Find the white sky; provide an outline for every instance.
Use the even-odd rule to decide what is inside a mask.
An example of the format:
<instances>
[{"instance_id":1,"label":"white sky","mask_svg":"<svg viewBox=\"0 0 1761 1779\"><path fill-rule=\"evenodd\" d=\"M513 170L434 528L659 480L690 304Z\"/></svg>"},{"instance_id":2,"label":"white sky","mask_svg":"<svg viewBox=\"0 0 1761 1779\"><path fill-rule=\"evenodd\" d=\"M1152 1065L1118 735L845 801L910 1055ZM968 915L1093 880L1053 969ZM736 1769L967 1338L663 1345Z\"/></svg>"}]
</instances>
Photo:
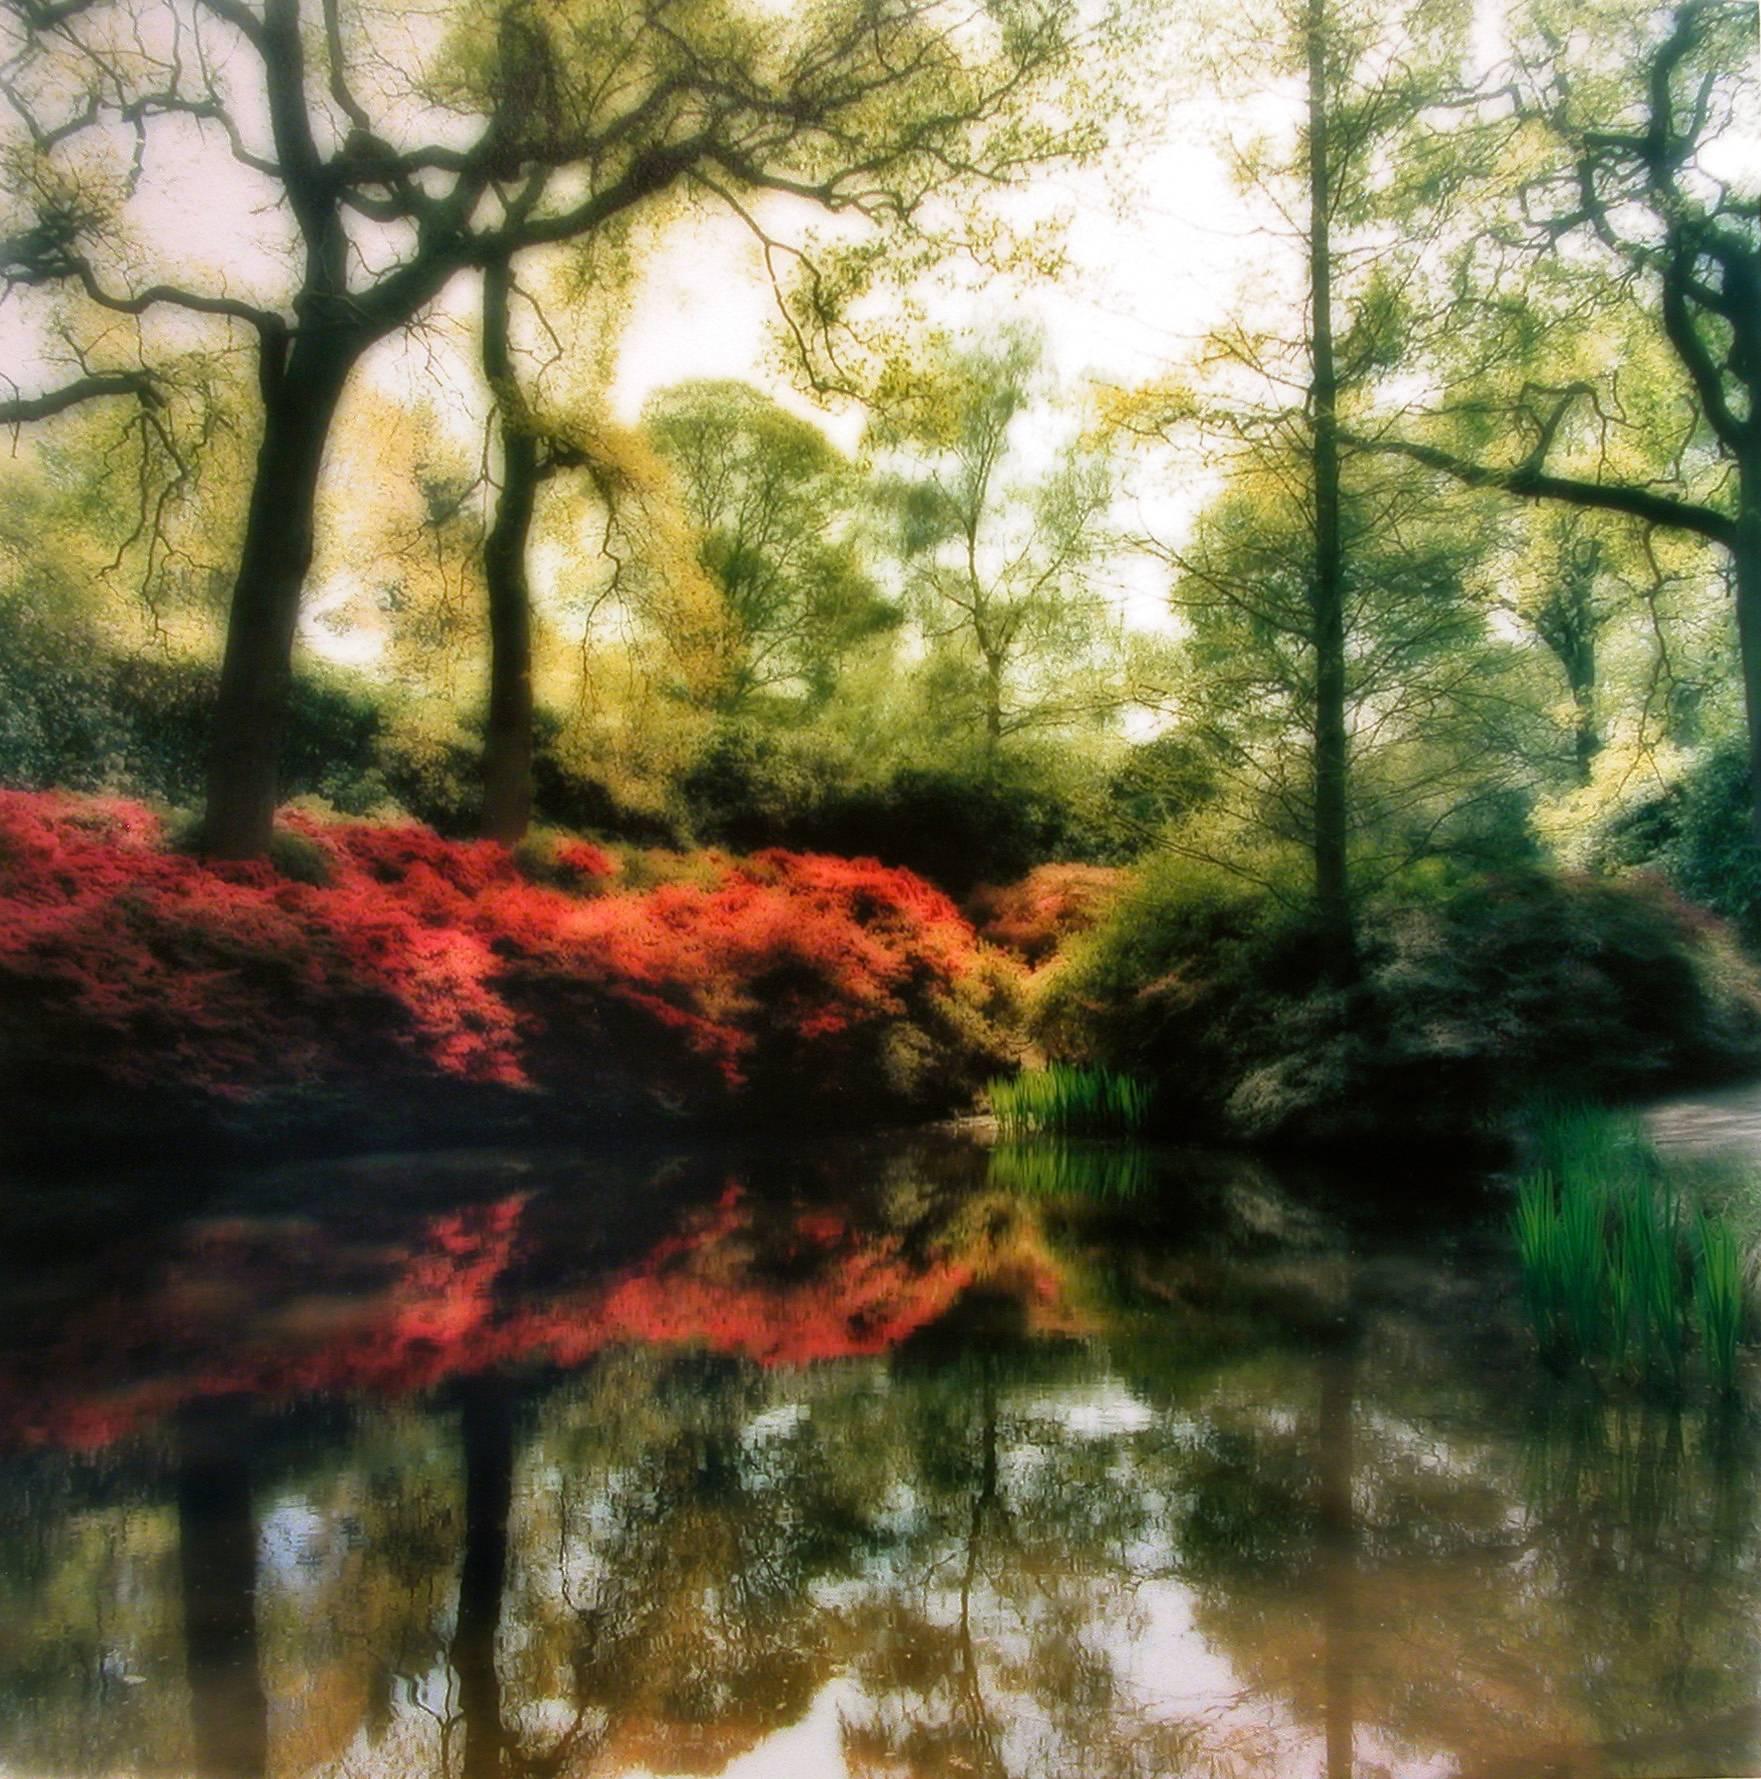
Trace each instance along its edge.
<instances>
[{"instance_id":1,"label":"white sky","mask_svg":"<svg viewBox=\"0 0 1761 1779\"><path fill-rule=\"evenodd\" d=\"M1060 284L977 292L941 303L938 319L977 328L1030 312L1043 327L1052 368L1068 397L1080 398L1086 379L1127 386L1172 367L1226 311L1242 266L1264 247L1244 232L1241 206L1213 146L1222 118L1214 101L1159 104L1164 145L1110 170L1042 176L1006 202L1020 218L1065 217L1071 276ZM864 421L859 410L828 413L799 395L773 367L770 334L776 310L756 244L743 223L727 213L706 213L676 223L646 258L619 348L611 391L615 417L630 423L653 392L691 376L746 379L821 426L847 451L856 448ZM217 134L180 119L157 120L129 218L151 253L153 272L278 306L292 238L274 186L235 164ZM394 337L368 356L357 375L395 400L423 398L459 418L461 438L480 436L484 395L475 366L475 281L460 277L444 295L430 323L413 338ZM42 299L34 296L0 305L0 366L28 390L64 376L31 362L43 352ZM348 599L348 587L310 587L303 632L324 653L366 661L376 650L377 636L340 636L317 620ZM1190 477L1178 488L1165 480L1123 519L1167 534L1201 503L1205 484ZM1121 595L1138 622L1157 624L1167 615L1162 571L1123 563ZM244 56L235 106L246 140L267 147L267 122ZM785 199L755 206L766 227L786 237L798 234L808 207ZM148 326L174 332L195 326L175 312L155 311ZM133 139L118 139L118 156L125 162Z\"/></svg>"},{"instance_id":2,"label":"white sky","mask_svg":"<svg viewBox=\"0 0 1761 1779\"><path fill-rule=\"evenodd\" d=\"M1230 182L1216 145L1229 130L1274 128L1288 119L1290 95L1267 94L1251 104L1173 98L1157 108L1163 142L1106 177L1097 172L1043 176L1014 202L1028 215L1066 215L1072 277L1027 291L997 289L944 311L956 324L998 321L1029 311L1043 326L1053 367L1072 394L1088 379L1127 386L1177 368L1208 330L1224 318L1245 282L1264 280L1278 253ZM716 214L686 220L665 236L646 261L619 350L612 394L617 417L633 421L649 394L689 376L748 379L824 426L846 450L855 447L863 419L856 411L829 416L808 404L770 369L768 331L774 311L754 242L737 218ZM271 187L236 166L212 133L205 143L193 125L172 119L155 137L133 212L173 272L196 260L224 266L227 285L242 294L275 301L287 226ZM473 363L471 280L462 279L446 294L441 322L416 340L390 341L362 370L387 393L439 390L439 404L478 425L482 394ZM1163 463L1139 476L1126 523L1167 537L1177 533L1215 487L1209 477ZM43 336L30 324L28 303L0 307L0 364L26 389L51 380L32 366ZM1124 568L1122 592L1136 622L1165 619L1165 576L1146 562ZM346 589L314 589L307 633L329 652L367 657L373 639L339 639L309 622ZM787 207L760 210L768 224L788 233ZM1498 0L1481 0L1485 20L1502 12ZM267 133L247 115L246 135Z\"/></svg>"}]
</instances>

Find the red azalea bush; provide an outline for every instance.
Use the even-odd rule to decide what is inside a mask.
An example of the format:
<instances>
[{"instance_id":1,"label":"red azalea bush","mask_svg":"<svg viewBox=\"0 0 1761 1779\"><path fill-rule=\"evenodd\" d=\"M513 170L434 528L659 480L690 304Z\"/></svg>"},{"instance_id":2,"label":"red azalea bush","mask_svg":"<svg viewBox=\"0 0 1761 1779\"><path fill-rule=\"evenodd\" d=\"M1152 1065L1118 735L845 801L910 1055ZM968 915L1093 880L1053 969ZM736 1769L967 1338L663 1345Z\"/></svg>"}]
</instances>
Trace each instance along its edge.
<instances>
[{"instance_id":1,"label":"red azalea bush","mask_svg":"<svg viewBox=\"0 0 1761 1779\"><path fill-rule=\"evenodd\" d=\"M967 898L965 908L981 938L1035 966L1049 961L1068 940L1094 928L1119 896L1128 874L1120 868L1078 863L1048 863L1035 868L1019 881L1004 885L978 885Z\"/></svg>"},{"instance_id":2,"label":"red azalea bush","mask_svg":"<svg viewBox=\"0 0 1761 1779\"><path fill-rule=\"evenodd\" d=\"M47 1096L130 1088L201 1105L313 1090L368 1099L388 1086L450 1083L544 1091L584 1111L643 1093L678 1111L711 1111L788 1095L799 1111L838 1106L897 1111L949 1104L999 1057L1009 981L950 902L910 873L872 863L777 852L717 863L705 881L588 897L532 881L511 853L494 843L445 841L425 828L289 818L301 842L322 852L322 882L290 882L267 864L211 865L167 849L158 819L137 804L54 793L0 792L0 1067L15 1093ZM581 883L609 883L613 862L589 842L565 841L552 854Z\"/></svg>"}]
</instances>

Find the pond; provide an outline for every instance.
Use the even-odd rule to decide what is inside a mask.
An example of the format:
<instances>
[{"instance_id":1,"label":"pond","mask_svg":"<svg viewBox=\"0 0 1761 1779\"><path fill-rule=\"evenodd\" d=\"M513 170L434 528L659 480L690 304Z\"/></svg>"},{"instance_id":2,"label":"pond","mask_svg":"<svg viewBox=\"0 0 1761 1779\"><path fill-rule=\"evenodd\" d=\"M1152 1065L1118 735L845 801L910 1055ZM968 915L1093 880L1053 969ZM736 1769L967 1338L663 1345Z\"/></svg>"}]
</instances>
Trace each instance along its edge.
<instances>
[{"instance_id":1,"label":"pond","mask_svg":"<svg viewBox=\"0 0 1761 1779\"><path fill-rule=\"evenodd\" d=\"M0 1265L0 1774L302 1779L723 1774L738 1779L914 1775L1120 1779L1166 1775L1680 1775L1761 1772L1761 1499L1748 1421L1695 1404L1607 1403L1542 1373L1524 1345L1496 1195L1419 1170L1379 1186L1185 1152L1003 1151L948 1133L815 1150L376 1158L201 1180L171 1176L14 1199Z\"/></svg>"}]
</instances>

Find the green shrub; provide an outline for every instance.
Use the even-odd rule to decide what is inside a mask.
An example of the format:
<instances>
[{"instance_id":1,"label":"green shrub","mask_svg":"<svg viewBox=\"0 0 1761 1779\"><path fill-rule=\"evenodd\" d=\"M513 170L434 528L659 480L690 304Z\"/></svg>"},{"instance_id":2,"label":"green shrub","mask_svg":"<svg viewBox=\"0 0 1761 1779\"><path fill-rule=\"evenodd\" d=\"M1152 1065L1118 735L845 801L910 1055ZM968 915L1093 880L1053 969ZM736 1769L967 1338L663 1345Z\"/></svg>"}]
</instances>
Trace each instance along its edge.
<instances>
[{"instance_id":1,"label":"green shrub","mask_svg":"<svg viewBox=\"0 0 1761 1779\"><path fill-rule=\"evenodd\" d=\"M541 706L534 715L534 811L544 823L578 832L590 831L640 846L681 847L690 844L686 826L669 813L631 806L583 759L580 750L568 745L566 720L557 711ZM470 764L472 795L476 795L477 758L474 743Z\"/></svg>"},{"instance_id":2,"label":"green shrub","mask_svg":"<svg viewBox=\"0 0 1761 1779\"><path fill-rule=\"evenodd\" d=\"M325 887L331 883L333 875L332 861L325 847L309 835L278 826L272 834L268 855L269 861L282 876L317 887Z\"/></svg>"},{"instance_id":3,"label":"green shrub","mask_svg":"<svg viewBox=\"0 0 1761 1779\"><path fill-rule=\"evenodd\" d=\"M1160 1084L1159 1116L1200 1133L1236 1139L1337 1145L1494 1135L1539 1086L1577 1097L1655 1091L1677 1080L1751 1070L1761 1058L1761 977L1724 925L1651 879L1607 880L1528 873L1478 880L1423 901L1374 903L1360 917L1357 979L1341 984L1328 973L1328 952L1299 910L1207 866L1164 860L1143 870L1096 930L1073 944L1039 989L1034 1033L1052 1058L1142 1073Z\"/></svg>"},{"instance_id":4,"label":"green shrub","mask_svg":"<svg viewBox=\"0 0 1761 1779\"><path fill-rule=\"evenodd\" d=\"M327 887L334 879L333 861L326 847L308 833L277 824L272 834L268 852L268 862L282 877L317 887ZM203 826L199 810L177 810L166 819L164 833L168 851L199 858L203 849ZM332 814L316 799L308 799L303 802L308 814Z\"/></svg>"},{"instance_id":5,"label":"green shrub","mask_svg":"<svg viewBox=\"0 0 1761 1779\"><path fill-rule=\"evenodd\" d=\"M680 794L693 834L742 851L784 844L793 823L850 789L855 774L852 762L836 756L819 737L803 736L750 720L730 720L719 723L680 781Z\"/></svg>"},{"instance_id":6,"label":"green shrub","mask_svg":"<svg viewBox=\"0 0 1761 1779\"><path fill-rule=\"evenodd\" d=\"M1750 820L1750 778L1746 739L1736 739L1706 751L1684 780L1679 792L1675 831L1659 861L1681 893L1729 918L1751 945L1761 945L1761 855Z\"/></svg>"},{"instance_id":7,"label":"green shrub","mask_svg":"<svg viewBox=\"0 0 1761 1779\"><path fill-rule=\"evenodd\" d=\"M917 871L954 894L965 894L980 882L1002 882L1021 877L1038 864L1057 859L1086 859L1092 851L1077 810L1058 790L1038 781L1034 773L1007 767L988 777L976 769L904 766L882 784L834 796L791 820L787 843L854 856L873 856Z\"/></svg>"},{"instance_id":8,"label":"green shrub","mask_svg":"<svg viewBox=\"0 0 1761 1779\"><path fill-rule=\"evenodd\" d=\"M513 849L514 861L522 876L531 882L558 889L572 895L583 896L602 894L620 874L616 860L601 847L565 831L542 826L533 828Z\"/></svg>"},{"instance_id":9,"label":"green shrub","mask_svg":"<svg viewBox=\"0 0 1761 1779\"><path fill-rule=\"evenodd\" d=\"M912 869L960 896L982 882L1011 882L1048 860L1114 860L1120 852L1073 786L1080 775L1069 759L1043 752L988 761L976 757L929 764L863 759L846 738L814 729L789 731L744 719L722 723L681 781L680 794L692 832L700 840L742 851L778 846L865 857Z\"/></svg>"},{"instance_id":10,"label":"green shrub","mask_svg":"<svg viewBox=\"0 0 1761 1779\"><path fill-rule=\"evenodd\" d=\"M1750 824L1750 774L1746 736L1736 735L1702 749L1680 781L1647 799L1619 810L1595 837L1590 858L1601 869L1614 871L1649 870L1662 874L1682 895L1729 920L1749 946L1761 949L1761 852Z\"/></svg>"}]
</instances>

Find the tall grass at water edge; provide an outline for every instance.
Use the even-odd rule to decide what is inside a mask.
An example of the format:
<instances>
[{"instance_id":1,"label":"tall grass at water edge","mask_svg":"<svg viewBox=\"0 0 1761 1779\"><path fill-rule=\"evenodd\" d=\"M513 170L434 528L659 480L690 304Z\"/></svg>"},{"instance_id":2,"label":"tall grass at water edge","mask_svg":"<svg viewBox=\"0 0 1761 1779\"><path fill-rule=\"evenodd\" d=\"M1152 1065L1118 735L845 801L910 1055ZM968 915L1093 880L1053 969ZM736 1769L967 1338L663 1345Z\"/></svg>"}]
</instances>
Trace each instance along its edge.
<instances>
[{"instance_id":1,"label":"tall grass at water edge","mask_svg":"<svg viewBox=\"0 0 1761 1779\"><path fill-rule=\"evenodd\" d=\"M1534 1119L1535 1168L1520 1182L1513 1224L1526 1305L1543 1356L1555 1366L1592 1365L1681 1388L1691 1344L1696 1338L1708 1379L1722 1392L1734 1390L1746 1314L1748 1265L1742 1240L1730 1219L1701 1207L1690 1217L1684 1207L1688 1185L1656 1155L1637 1118L1585 1106L1544 1107Z\"/></svg>"},{"instance_id":2,"label":"tall grass at water edge","mask_svg":"<svg viewBox=\"0 0 1761 1779\"><path fill-rule=\"evenodd\" d=\"M1135 1135L1147 1125L1154 1088L1140 1079L1100 1067L1052 1066L992 1080L986 1089L989 1102L1003 1137Z\"/></svg>"}]
</instances>

